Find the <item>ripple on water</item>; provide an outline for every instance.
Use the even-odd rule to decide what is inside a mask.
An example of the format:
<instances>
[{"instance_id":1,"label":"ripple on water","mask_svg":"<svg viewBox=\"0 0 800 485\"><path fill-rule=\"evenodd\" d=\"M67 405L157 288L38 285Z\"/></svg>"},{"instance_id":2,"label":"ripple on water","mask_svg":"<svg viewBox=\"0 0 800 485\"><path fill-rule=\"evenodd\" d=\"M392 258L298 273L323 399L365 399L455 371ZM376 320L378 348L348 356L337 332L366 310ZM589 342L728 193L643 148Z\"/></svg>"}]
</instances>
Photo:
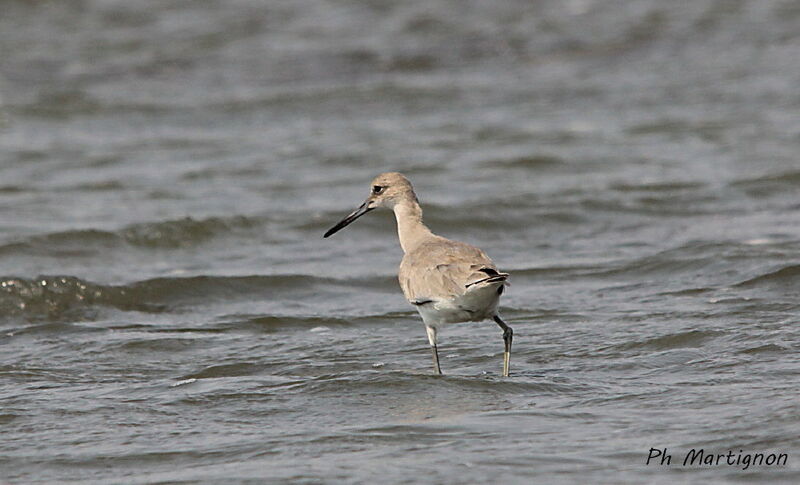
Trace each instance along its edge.
<instances>
[{"instance_id":1,"label":"ripple on water","mask_svg":"<svg viewBox=\"0 0 800 485\"><path fill-rule=\"evenodd\" d=\"M735 287L748 288L765 288L784 289L790 291L796 291L800 286L800 264L785 265L776 269L764 272L756 276L743 281L735 285Z\"/></svg>"},{"instance_id":2,"label":"ripple on water","mask_svg":"<svg viewBox=\"0 0 800 485\"><path fill-rule=\"evenodd\" d=\"M781 469L669 469L643 465L650 445L681 453L692 447L754 451L771 447L798 456L800 428L797 405L800 250L797 57L797 0L663 2L659 1L454 2L450 0L339 2L135 2L87 0L80 2L1 2L0 105L0 470L11 483L262 483L570 483L717 482L800 483L796 463ZM366 217L333 242L320 236L366 195L370 178L382 170L402 170L415 183L433 231L479 245L513 276L502 305L516 331L510 379L499 378L503 341L493 323L449 327L442 334L445 377L430 376L430 357L419 316L404 301L393 272L401 256L390 215Z\"/></svg>"},{"instance_id":3,"label":"ripple on water","mask_svg":"<svg viewBox=\"0 0 800 485\"><path fill-rule=\"evenodd\" d=\"M610 347L621 352L632 350L655 350L655 351L686 348L697 348L702 347L710 340L726 335L726 331L710 330L690 330L686 331L651 337L645 339L626 342Z\"/></svg>"},{"instance_id":4,"label":"ripple on water","mask_svg":"<svg viewBox=\"0 0 800 485\"><path fill-rule=\"evenodd\" d=\"M124 285L106 285L94 283L72 276L41 276L31 279L7 277L0 280L0 309L6 317L20 316L30 319L91 318L96 308L109 307L121 310L158 314L177 310L186 305L211 304L218 301L244 299L257 300L265 295L273 295L289 293L312 292L318 295L347 283L343 281L306 275L283 274L274 275L168 277L151 279ZM280 323L280 317L256 317L245 324L267 328ZM290 324L299 319L290 317L283 323Z\"/></svg>"},{"instance_id":5,"label":"ripple on water","mask_svg":"<svg viewBox=\"0 0 800 485\"><path fill-rule=\"evenodd\" d=\"M65 256L96 255L98 251L102 251L107 248L126 244L135 247L150 249L174 249L195 246L217 237L228 236L258 227L263 222L256 219L243 216L213 217L199 220L188 217L181 219L166 221L133 224L116 231L109 231L94 229L73 230L30 236L21 241L10 242L0 246L0 256L29 255L44 254L48 255L57 254Z\"/></svg>"}]
</instances>

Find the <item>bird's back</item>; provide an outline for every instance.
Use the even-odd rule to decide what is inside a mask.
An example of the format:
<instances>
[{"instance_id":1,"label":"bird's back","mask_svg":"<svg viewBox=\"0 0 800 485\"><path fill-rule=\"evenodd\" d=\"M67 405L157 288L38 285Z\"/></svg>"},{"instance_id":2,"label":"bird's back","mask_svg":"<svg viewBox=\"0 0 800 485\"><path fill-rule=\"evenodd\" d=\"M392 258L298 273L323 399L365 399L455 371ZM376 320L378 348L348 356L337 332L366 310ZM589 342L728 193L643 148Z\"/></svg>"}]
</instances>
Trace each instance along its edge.
<instances>
[{"instance_id":1,"label":"bird's back","mask_svg":"<svg viewBox=\"0 0 800 485\"><path fill-rule=\"evenodd\" d=\"M399 273L399 281L406 298L414 304L426 299L450 299L463 295L473 285L491 280L504 282L507 275L499 272L490 258L481 250L471 245L437 236L434 236L418 245L411 251L405 255L401 263Z\"/></svg>"}]
</instances>

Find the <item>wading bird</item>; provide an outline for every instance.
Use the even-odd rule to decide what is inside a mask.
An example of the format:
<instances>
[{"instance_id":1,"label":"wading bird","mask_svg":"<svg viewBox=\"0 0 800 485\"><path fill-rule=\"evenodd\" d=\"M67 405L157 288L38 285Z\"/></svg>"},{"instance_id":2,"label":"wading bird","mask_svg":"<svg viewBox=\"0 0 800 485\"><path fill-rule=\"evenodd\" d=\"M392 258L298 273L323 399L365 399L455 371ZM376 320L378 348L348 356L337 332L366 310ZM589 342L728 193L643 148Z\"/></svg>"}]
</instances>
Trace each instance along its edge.
<instances>
[{"instance_id":1,"label":"wading bird","mask_svg":"<svg viewBox=\"0 0 800 485\"><path fill-rule=\"evenodd\" d=\"M503 366L503 375L508 377L513 331L500 317L497 310L499 300L509 275L499 272L489 257L477 247L434 235L422 221L422 211L411 183L399 172L382 173L372 181L370 194L366 201L323 235L327 238L368 212L378 208L391 209L395 214L399 239L404 255L399 268L399 282L407 300L416 307L424 322L432 351L434 371L441 375L437 344L437 335L440 328L449 323L480 321L491 318L502 328L505 347Z\"/></svg>"}]
</instances>

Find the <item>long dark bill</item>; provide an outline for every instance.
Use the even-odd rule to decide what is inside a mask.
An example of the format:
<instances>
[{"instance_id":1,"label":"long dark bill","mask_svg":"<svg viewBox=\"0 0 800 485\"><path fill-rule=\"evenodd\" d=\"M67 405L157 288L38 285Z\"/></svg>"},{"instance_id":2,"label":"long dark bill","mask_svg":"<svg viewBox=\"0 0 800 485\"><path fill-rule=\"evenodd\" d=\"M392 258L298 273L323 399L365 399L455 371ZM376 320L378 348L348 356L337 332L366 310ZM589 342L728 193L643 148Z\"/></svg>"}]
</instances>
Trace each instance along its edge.
<instances>
[{"instance_id":1,"label":"long dark bill","mask_svg":"<svg viewBox=\"0 0 800 485\"><path fill-rule=\"evenodd\" d=\"M375 208L368 208L368 202L364 202L364 203L334 226L325 233L323 237L326 238L332 235L348 225L363 215Z\"/></svg>"}]
</instances>

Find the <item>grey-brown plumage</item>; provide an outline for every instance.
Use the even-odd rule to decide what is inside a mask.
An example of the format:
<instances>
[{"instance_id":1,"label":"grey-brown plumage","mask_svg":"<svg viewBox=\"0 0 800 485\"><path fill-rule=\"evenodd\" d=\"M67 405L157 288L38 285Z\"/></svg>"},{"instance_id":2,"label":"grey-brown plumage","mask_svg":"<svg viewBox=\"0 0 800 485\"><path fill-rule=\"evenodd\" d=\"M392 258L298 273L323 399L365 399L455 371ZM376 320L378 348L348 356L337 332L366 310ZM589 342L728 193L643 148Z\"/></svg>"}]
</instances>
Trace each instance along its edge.
<instances>
[{"instance_id":1,"label":"grey-brown plumage","mask_svg":"<svg viewBox=\"0 0 800 485\"><path fill-rule=\"evenodd\" d=\"M498 272L496 267L489 257L479 249L464 243L435 236L419 244L411 251L406 253L400 265L398 278L406 299L413 302L422 299L437 301L461 298L476 285L498 283L504 282L508 275ZM467 321L480 320L492 316L480 311L489 309L472 308L468 310L477 318L466 318L456 321ZM502 285L497 288L502 291Z\"/></svg>"}]
</instances>

